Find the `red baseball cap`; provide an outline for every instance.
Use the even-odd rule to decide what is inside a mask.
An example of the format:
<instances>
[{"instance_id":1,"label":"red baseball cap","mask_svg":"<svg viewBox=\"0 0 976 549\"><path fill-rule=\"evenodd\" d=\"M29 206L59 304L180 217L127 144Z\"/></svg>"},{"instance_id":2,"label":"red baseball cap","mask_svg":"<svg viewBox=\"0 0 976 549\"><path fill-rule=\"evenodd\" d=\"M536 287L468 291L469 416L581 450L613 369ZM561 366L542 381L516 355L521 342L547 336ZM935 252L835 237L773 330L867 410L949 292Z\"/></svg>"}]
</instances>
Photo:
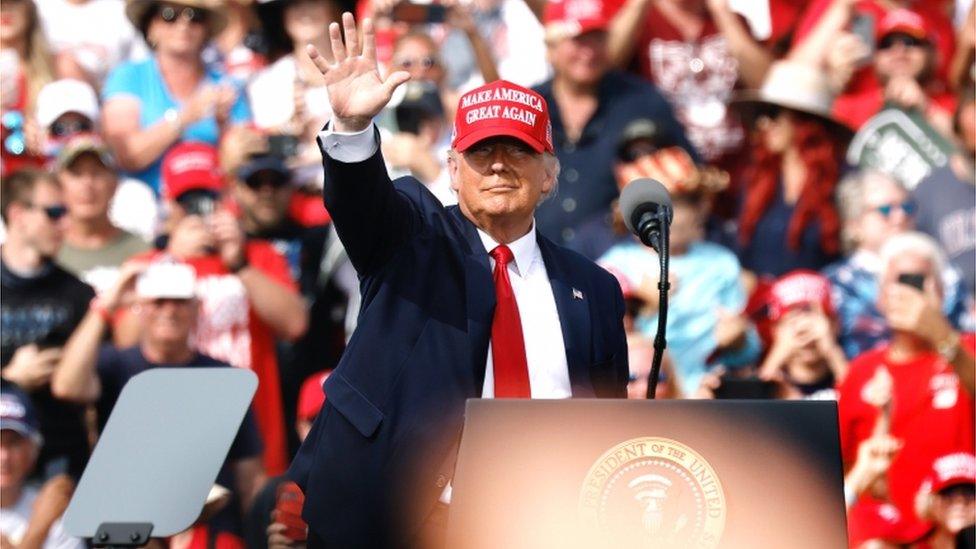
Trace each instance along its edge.
<instances>
[{"instance_id":1,"label":"red baseball cap","mask_svg":"<svg viewBox=\"0 0 976 549\"><path fill-rule=\"evenodd\" d=\"M184 142L172 148L162 159L161 179L164 198L174 200L184 193L194 190L208 190L219 194L224 186L219 164L217 149L209 144L198 142Z\"/></svg>"},{"instance_id":2,"label":"red baseball cap","mask_svg":"<svg viewBox=\"0 0 976 549\"><path fill-rule=\"evenodd\" d=\"M921 488L935 494L948 487L959 484L976 484L976 455L970 452L957 452L937 458L933 463L930 471Z\"/></svg>"},{"instance_id":3,"label":"red baseball cap","mask_svg":"<svg viewBox=\"0 0 976 549\"><path fill-rule=\"evenodd\" d=\"M812 270L798 270L788 273L775 281L769 289L768 299L769 307L769 316L774 321L779 319L792 308L805 305L818 304L828 316L833 316L834 310L831 298L831 286L828 279Z\"/></svg>"},{"instance_id":4,"label":"red baseball cap","mask_svg":"<svg viewBox=\"0 0 976 549\"><path fill-rule=\"evenodd\" d=\"M475 89L463 95L459 101L455 119L452 141L452 148L460 152L465 151L477 142L490 137L507 136L516 138L524 142L537 152L554 152L548 106L544 98L539 94L532 90L504 80L499 80Z\"/></svg>"},{"instance_id":5,"label":"red baseball cap","mask_svg":"<svg viewBox=\"0 0 976 549\"><path fill-rule=\"evenodd\" d=\"M555 0L547 3L544 10L544 19L546 39L552 40L575 37L590 31L608 31L610 19L605 15L602 0Z\"/></svg>"},{"instance_id":6,"label":"red baseball cap","mask_svg":"<svg viewBox=\"0 0 976 549\"><path fill-rule=\"evenodd\" d=\"M297 418L302 420L313 421L324 404L326 398L323 385L333 370L327 370L309 376L303 383L300 390L297 406Z\"/></svg>"},{"instance_id":7,"label":"red baseball cap","mask_svg":"<svg viewBox=\"0 0 976 549\"><path fill-rule=\"evenodd\" d=\"M878 24L876 38L879 41L886 36L897 31L914 37L918 39L928 41L929 29L924 18L916 12L906 9L899 8L887 12Z\"/></svg>"},{"instance_id":8,"label":"red baseball cap","mask_svg":"<svg viewBox=\"0 0 976 549\"><path fill-rule=\"evenodd\" d=\"M859 547L864 543L873 540L879 540L891 543L902 544L916 541L925 531L925 526L919 527L920 523L907 519L893 504L861 499L853 505L848 513L848 534L850 547L854 548Z\"/></svg>"}]
</instances>

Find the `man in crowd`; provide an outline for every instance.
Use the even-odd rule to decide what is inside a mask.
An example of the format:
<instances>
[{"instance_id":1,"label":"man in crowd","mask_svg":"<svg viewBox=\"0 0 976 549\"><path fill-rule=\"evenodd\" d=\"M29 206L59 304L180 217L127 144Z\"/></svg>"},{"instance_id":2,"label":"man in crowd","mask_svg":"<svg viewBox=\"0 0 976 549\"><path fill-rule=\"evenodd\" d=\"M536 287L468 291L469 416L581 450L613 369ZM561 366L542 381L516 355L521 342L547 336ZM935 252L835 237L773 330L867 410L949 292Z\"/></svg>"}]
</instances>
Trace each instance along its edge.
<instances>
[{"instance_id":1,"label":"man in crowd","mask_svg":"<svg viewBox=\"0 0 976 549\"><path fill-rule=\"evenodd\" d=\"M275 349L275 336L294 342L305 333L308 315L285 261L268 243L246 239L237 219L227 210L219 206L224 186L215 148L202 143L188 142L173 148L163 160L162 173L163 193L167 202L169 230L164 247L137 258L153 259L165 254L194 267L202 312L194 334L197 347L201 352L237 367L249 368L257 374L259 381L255 402L255 414L265 445L265 467L270 474L280 474L287 466L286 444L278 367ZM129 337L119 345L134 345L138 337L138 328L129 319L123 329Z\"/></svg>"},{"instance_id":2,"label":"man in crowd","mask_svg":"<svg viewBox=\"0 0 976 549\"><path fill-rule=\"evenodd\" d=\"M887 431L902 444L887 474L887 489L890 500L905 517L913 516L914 497L933 459L947 453L972 449L974 442L972 389L976 341L971 335L959 336L941 312L941 293L939 277L944 261L935 241L917 232L893 236L881 249L882 267L879 306L892 332L891 343L862 354L851 362L847 378L838 389L840 432L844 461L850 466L860 446L875 430L879 417L887 416L890 427Z\"/></svg>"},{"instance_id":3,"label":"man in crowd","mask_svg":"<svg viewBox=\"0 0 976 549\"><path fill-rule=\"evenodd\" d=\"M115 226L109 216L109 208L118 185L115 165L107 146L98 138L92 135L79 135L69 141L59 155L57 165L57 175L62 187L68 212L68 221L65 232L65 241L58 254L58 263L93 287L98 292L104 291L114 284L120 265L134 255L149 250L149 245L144 240Z\"/></svg>"},{"instance_id":4,"label":"man in crowd","mask_svg":"<svg viewBox=\"0 0 976 549\"><path fill-rule=\"evenodd\" d=\"M625 127L635 118L647 118L658 124L666 138L689 151L694 151L667 102L653 86L635 77L611 70L607 52L607 19L602 15L600 2L593 0L572 0L548 4L545 19L548 54L555 73L553 79L535 88L546 101L552 111L552 140L561 165L559 194L539 207L537 220L541 233L561 244L573 247L580 226L594 216L607 211L618 190L613 170L617 142Z\"/></svg>"},{"instance_id":5,"label":"man in crowd","mask_svg":"<svg viewBox=\"0 0 976 549\"><path fill-rule=\"evenodd\" d=\"M37 410L41 432L46 442L39 455L35 475L44 485L38 497L24 543L42 543L52 525L64 510L87 461L89 449L82 408L58 400L51 394L49 381L62 352L62 347L87 311L94 294L91 288L53 262L61 244L66 211L60 186L55 178L43 172L22 171L3 178L0 205L8 236L0 252L0 294L3 298L0 308L0 375L29 394Z\"/></svg>"},{"instance_id":6,"label":"man in crowd","mask_svg":"<svg viewBox=\"0 0 976 549\"><path fill-rule=\"evenodd\" d=\"M38 419L29 397L13 383L2 380L0 384L0 512L0 543L5 547L17 547L22 545L38 496L38 489L27 484L28 477L34 468L43 442ZM68 536L64 531L59 518L53 523L43 543L44 549L82 549L86 546L82 540Z\"/></svg>"},{"instance_id":7,"label":"man in crowd","mask_svg":"<svg viewBox=\"0 0 976 549\"><path fill-rule=\"evenodd\" d=\"M196 297L195 275L191 267L184 264L159 261L150 264L131 262L124 267L116 283L100 296L65 346L65 352L51 382L52 391L58 398L81 404L94 404L98 411L99 431L103 428L124 386L131 378L144 371L160 367L227 367L225 363L201 353L191 346L191 335L197 325L200 305ZM252 418L249 413L233 444L224 469L218 476L217 484L233 489L237 502L226 509L228 515L211 519L216 536L222 525L232 524L232 535L242 536L240 520L265 479L261 463L261 442ZM102 344L108 326L109 312L118 308L126 294L134 291L142 327L138 345L122 349Z\"/></svg>"},{"instance_id":8,"label":"man in crowd","mask_svg":"<svg viewBox=\"0 0 976 549\"><path fill-rule=\"evenodd\" d=\"M324 200L361 282L363 304L356 332L325 388L328 398L288 474L306 493L303 516L309 525L308 546L386 546L392 543L444 543L452 471L466 398L565 398L573 396L624 397L629 373L621 291L613 276L578 255L557 246L535 231L534 214L539 201L554 191L558 168L551 137L548 107L540 94L503 80L475 89L460 98L448 166L459 205L446 208L413 177L389 181L372 120L409 75L401 70L382 80L377 70L375 36L371 20L363 22L362 45L352 14L344 13L345 48L336 22L329 26L334 63L308 48L327 84L334 117L319 137L325 171Z\"/></svg>"}]
</instances>

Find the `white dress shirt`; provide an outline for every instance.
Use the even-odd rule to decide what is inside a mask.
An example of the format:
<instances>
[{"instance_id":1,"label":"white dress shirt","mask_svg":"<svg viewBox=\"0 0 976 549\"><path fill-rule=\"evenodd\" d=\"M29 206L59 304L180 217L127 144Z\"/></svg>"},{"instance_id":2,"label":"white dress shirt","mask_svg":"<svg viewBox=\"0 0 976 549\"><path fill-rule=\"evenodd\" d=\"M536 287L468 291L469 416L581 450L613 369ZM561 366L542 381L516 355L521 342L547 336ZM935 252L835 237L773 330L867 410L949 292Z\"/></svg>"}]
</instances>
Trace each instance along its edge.
<instances>
[{"instance_id":1,"label":"white dress shirt","mask_svg":"<svg viewBox=\"0 0 976 549\"><path fill-rule=\"evenodd\" d=\"M515 258L508 264L509 276L518 306L524 340L532 398L553 399L571 397L571 386L560 320L550 282L537 240L534 222L528 234L508 244ZM356 133L334 132L328 127L318 135L324 153L336 160L348 163L365 161L377 151L378 144L374 136L374 128L371 124L367 129ZM482 398L494 397L494 379L491 346L489 342ZM499 244L481 229L477 230L487 253ZM489 262L494 270L494 259L489 256Z\"/></svg>"}]
</instances>

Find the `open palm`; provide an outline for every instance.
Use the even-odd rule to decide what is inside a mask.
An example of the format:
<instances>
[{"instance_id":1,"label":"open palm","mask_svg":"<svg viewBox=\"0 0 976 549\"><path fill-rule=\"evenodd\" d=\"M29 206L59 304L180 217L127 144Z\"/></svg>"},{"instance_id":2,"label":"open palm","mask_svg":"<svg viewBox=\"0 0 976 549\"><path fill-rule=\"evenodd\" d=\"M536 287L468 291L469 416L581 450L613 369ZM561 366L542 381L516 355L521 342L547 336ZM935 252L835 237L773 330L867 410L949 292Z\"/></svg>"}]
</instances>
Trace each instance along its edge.
<instances>
[{"instance_id":1,"label":"open palm","mask_svg":"<svg viewBox=\"0 0 976 549\"><path fill-rule=\"evenodd\" d=\"M351 13L342 14L342 24L345 40L343 44L339 23L331 23L329 33L334 62L330 63L311 45L307 46L307 53L324 77L334 117L332 129L342 132L362 131L368 127L371 121L387 104L396 88L409 79L409 74L402 71L395 72L382 79L378 71L375 46L375 33L371 19L365 18L362 24L363 35L361 50L355 21Z\"/></svg>"}]
</instances>

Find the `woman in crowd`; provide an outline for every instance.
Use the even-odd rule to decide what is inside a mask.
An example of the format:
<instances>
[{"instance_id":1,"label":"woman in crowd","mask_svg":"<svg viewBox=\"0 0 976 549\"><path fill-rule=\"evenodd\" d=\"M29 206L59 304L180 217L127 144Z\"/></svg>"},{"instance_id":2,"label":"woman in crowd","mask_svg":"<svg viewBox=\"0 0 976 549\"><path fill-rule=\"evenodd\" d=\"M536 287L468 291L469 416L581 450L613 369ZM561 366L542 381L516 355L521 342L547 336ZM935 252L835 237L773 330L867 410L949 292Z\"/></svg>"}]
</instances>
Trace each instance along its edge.
<instances>
[{"instance_id":1,"label":"woman in crowd","mask_svg":"<svg viewBox=\"0 0 976 549\"><path fill-rule=\"evenodd\" d=\"M841 137L850 133L830 118L829 110L832 99L824 74L815 68L784 61L774 64L761 90L743 93L736 102L754 123L748 125L755 128L754 152L748 170L740 214L738 237L740 259L744 268L761 277L775 278L795 269L821 269L839 253L840 220L833 203L834 189L840 173Z\"/></svg>"},{"instance_id":2,"label":"woman in crowd","mask_svg":"<svg viewBox=\"0 0 976 549\"><path fill-rule=\"evenodd\" d=\"M55 67L37 15L37 11L33 0L7 0L0 5L0 72L3 76L0 86L0 105L3 113L2 124L2 173L9 174L23 166L42 166L44 158L41 154L32 154L32 150L39 149L40 131L32 121L37 96L42 88L55 78Z\"/></svg>"},{"instance_id":3,"label":"woman in crowd","mask_svg":"<svg viewBox=\"0 0 976 549\"><path fill-rule=\"evenodd\" d=\"M143 35L153 52L148 59L122 64L110 75L103 90L103 130L117 157L119 165L135 177L144 181L158 192L161 158L176 142L193 140L215 145L237 125L247 122L250 116L245 97L224 74L204 65L202 53L208 41L224 28L227 18L216 0L180 0L176 2L141 1L128 3L126 14Z\"/></svg>"}]
</instances>

